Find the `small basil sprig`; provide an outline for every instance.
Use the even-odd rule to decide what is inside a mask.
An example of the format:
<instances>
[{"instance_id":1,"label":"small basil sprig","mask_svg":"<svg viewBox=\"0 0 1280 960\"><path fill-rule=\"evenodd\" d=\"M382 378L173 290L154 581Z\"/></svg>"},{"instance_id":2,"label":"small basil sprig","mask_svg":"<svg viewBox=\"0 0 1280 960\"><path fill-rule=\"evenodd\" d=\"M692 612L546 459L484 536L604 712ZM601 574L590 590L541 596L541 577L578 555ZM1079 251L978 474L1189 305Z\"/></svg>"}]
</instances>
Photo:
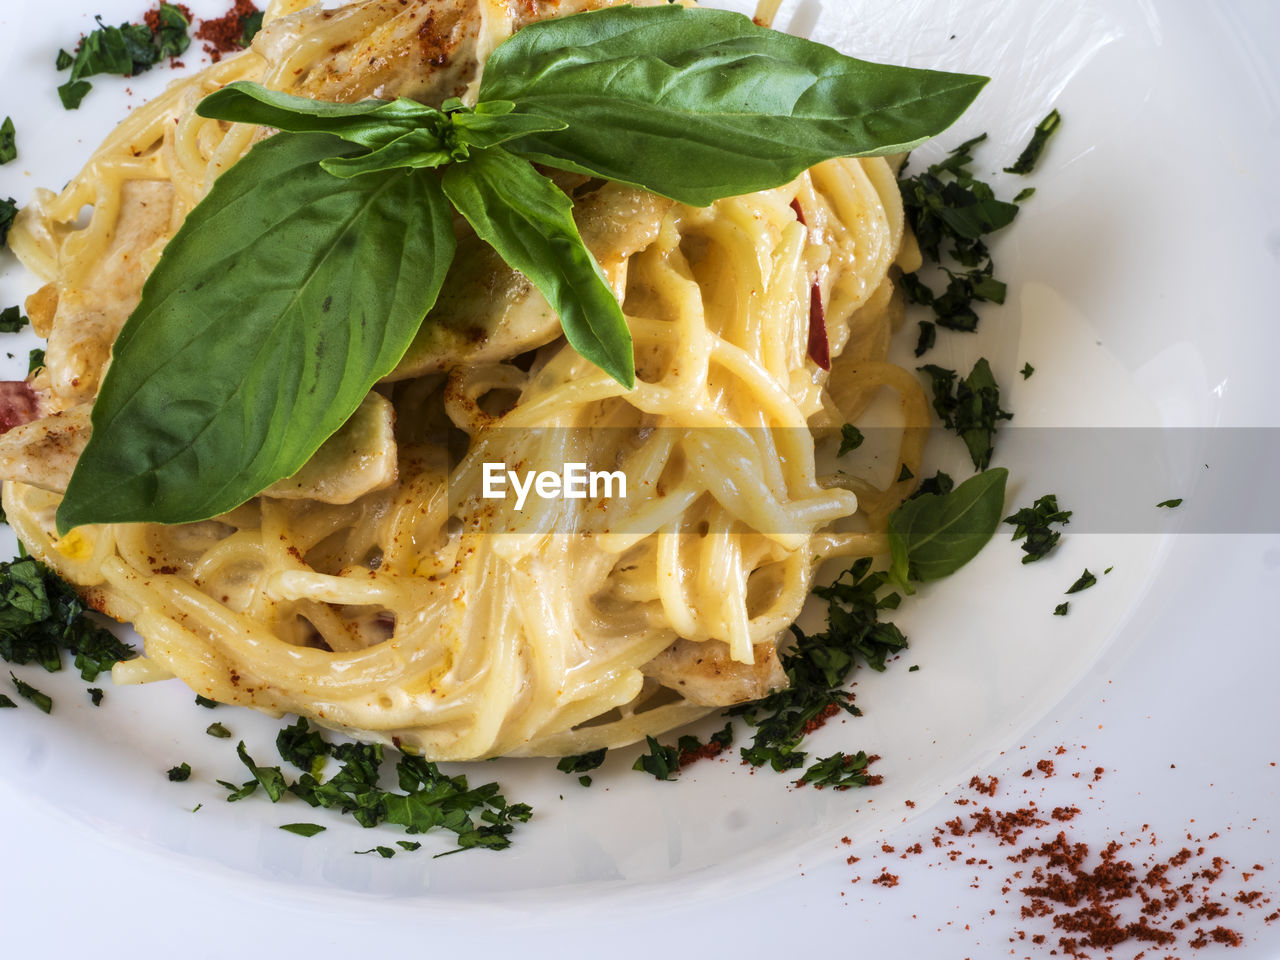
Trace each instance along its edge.
<instances>
[{"instance_id":1,"label":"small basil sprig","mask_svg":"<svg viewBox=\"0 0 1280 960\"><path fill-rule=\"evenodd\" d=\"M946 494L927 494L910 499L890 515L888 533L891 552L890 577L908 593L915 593L910 581L924 582L940 579L955 572L976 556L990 539L1001 521L1008 471L1003 468L994 468L975 475Z\"/></svg>"},{"instance_id":2,"label":"small basil sprig","mask_svg":"<svg viewBox=\"0 0 1280 960\"><path fill-rule=\"evenodd\" d=\"M141 301L120 334L93 413L93 431L56 516L60 532L85 522L193 522L226 512L302 466L402 356L436 299L454 252L451 204L510 265L526 275L560 316L567 342L628 389L635 383L632 341L622 310L576 228L569 199L530 162L614 179L692 204L780 185L821 160L904 150L947 128L977 95L986 78L866 64L814 43L760 28L736 13L677 7L618 7L532 24L493 50L473 109L453 98L438 109L409 100L324 103L237 82L208 96L196 110L202 116L275 128L283 132L254 145L189 214L144 286Z\"/></svg>"}]
</instances>

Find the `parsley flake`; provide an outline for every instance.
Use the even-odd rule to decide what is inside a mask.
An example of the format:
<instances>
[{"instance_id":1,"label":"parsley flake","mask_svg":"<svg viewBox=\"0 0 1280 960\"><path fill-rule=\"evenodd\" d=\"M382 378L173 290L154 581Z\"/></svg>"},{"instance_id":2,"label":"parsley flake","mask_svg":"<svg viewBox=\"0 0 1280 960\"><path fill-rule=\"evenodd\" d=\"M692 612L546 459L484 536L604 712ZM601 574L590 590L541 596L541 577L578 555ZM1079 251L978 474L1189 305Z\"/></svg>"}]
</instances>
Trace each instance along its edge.
<instances>
[{"instance_id":1,"label":"parsley flake","mask_svg":"<svg viewBox=\"0 0 1280 960\"><path fill-rule=\"evenodd\" d=\"M1063 616L1067 615L1069 608L1069 602L1063 602L1056 606L1053 612L1055 616Z\"/></svg>"},{"instance_id":2,"label":"parsley flake","mask_svg":"<svg viewBox=\"0 0 1280 960\"><path fill-rule=\"evenodd\" d=\"M17 332L29 324L29 318L23 315L19 307L15 305L0 310L0 332L9 333Z\"/></svg>"},{"instance_id":3,"label":"parsley flake","mask_svg":"<svg viewBox=\"0 0 1280 960\"><path fill-rule=\"evenodd\" d=\"M17 155L15 126L11 118L7 116L0 125L0 165L5 164L15 159Z\"/></svg>"},{"instance_id":4,"label":"parsley flake","mask_svg":"<svg viewBox=\"0 0 1280 960\"><path fill-rule=\"evenodd\" d=\"M87 688L87 692L90 698L92 705L96 707L101 705L104 695L104 691L100 688Z\"/></svg>"},{"instance_id":5,"label":"parsley flake","mask_svg":"<svg viewBox=\"0 0 1280 960\"><path fill-rule=\"evenodd\" d=\"M679 750L675 747L662 745L653 736L646 736L646 740L649 750L648 754L641 754L634 763L632 769L648 773L659 780L672 780L679 767Z\"/></svg>"},{"instance_id":6,"label":"parsley flake","mask_svg":"<svg viewBox=\"0 0 1280 960\"><path fill-rule=\"evenodd\" d=\"M16 702L4 694L0 694L0 708L16 708L17 706Z\"/></svg>"},{"instance_id":7,"label":"parsley flake","mask_svg":"<svg viewBox=\"0 0 1280 960\"><path fill-rule=\"evenodd\" d=\"M1078 579L1064 592L1067 594L1074 594L1090 587L1097 583L1097 577L1086 568Z\"/></svg>"},{"instance_id":8,"label":"parsley flake","mask_svg":"<svg viewBox=\"0 0 1280 960\"><path fill-rule=\"evenodd\" d=\"M866 752L859 751L856 755L837 753L819 760L809 767L799 780L795 781L796 786L811 785L819 789L829 786L836 790L843 791L853 787L877 784L881 778L865 773L870 760Z\"/></svg>"},{"instance_id":9,"label":"parsley flake","mask_svg":"<svg viewBox=\"0 0 1280 960\"><path fill-rule=\"evenodd\" d=\"M51 697L23 681L10 671L11 679L19 695L30 702L46 714L51 713L53 702Z\"/></svg>"},{"instance_id":10,"label":"parsley flake","mask_svg":"<svg viewBox=\"0 0 1280 960\"><path fill-rule=\"evenodd\" d=\"M1037 124L1029 142L1012 166L1004 168L1004 172L1024 175L1032 172L1042 153L1049 139L1057 130L1061 124L1061 117L1058 110L1054 109Z\"/></svg>"},{"instance_id":11,"label":"parsley flake","mask_svg":"<svg viewBox=\"0 0 1280 960\"><path fill-rule=\"evenodd\" d=\"M1028 362L1026 362L1020 372L1024 380L1029 379L1031 375L1035 372L1035 368Z\"/></svg>"},{"instance_id":12,"label":"parsley flake","mask_svg":"<svg viewBox=\"0 0 1280 960\"><path fill-rule=\"evenodd\" d=\"M318 824L303 822L299 822L280 825L279 829L304 837L311 837L325 831L327 828Z\"/></svg>"},{"instance_id":13,"label":"parsley flake","mask_svg":"<svg viewBox=\"0 0 1280 960\"><path fill-rule=\"evenodd\" d=\"M191 772L191 767L186 761L169 769L167 772L168 779L172 782L185 782L190 778Z\"/></svg>"},{"instance_id":14,"label":"parsley flake","mask_svg":"<svg viewBox=\"0 0 1280 960\"><path fill-rule=\"evenodd\" d=\"M841 428L841 441L837 453L837 457L842 457L861 446L865 438L861 431L855 426L846 423Z\"/></svg>"},{"instance_id":15,"label":"parsley flake","mask_svg":"<svg viewBox=\"0 0 1280 960\"><path fill-rule=\"evenodd\" d=\"M929 364L918 368L930 376L933 395L933 406L946 427L952 430L964 440L975 467L980 471L986 470L992 457L994 438L999 420L1011 420L1013 415L1000 407L1000 391L986 358L980 358L966 378L959 380L956 371Z\"/></svg>"},{"instance_id":16,"label":"parsley flake","mask_svg":"<svg viewBox=\"0 0 1280 960\"><path fill-rule=\"evenodd\" d=\"M195 698L195 703L200 706L210 709L214 709L220 705L218 701L206 698L196 693Z\"/></svg>"},{"instance_id":17,"label":"parsley flake","mask_svg":"<svg viewBox=\"0 0 1280 960\"><path fill-rule=\"evenodd\" d=\"M1181 505L1183 501L1182 497L1163 501L1155 505L1159 508L1175 508Z\"/></svg>"},{"instance_id":18,"label":"parsley flake","mask_svg":"<svg viewBox=\"0 0 1280 960\"><path fill-rule=\"evenodd\" d=\"M205 731L207 735L220 739L227 739L231 737L231 732L221 723L216 722L209 725Z\"/></svg>"},{"instance_id":19,"label":"parsley flake","mask_svg":"<svg viewBox=\"0 0 1280 960\"><path fill-rule=\"evenodd\" d=\"M1049 529L1051 524L1067 524L1073 512L1059 510L1055 494L1047 494L1037 499L1032 507L1024 507L1002 521L1016 527L1011 539L1015 541L1025 538L1022 549L1026 555L1022 559L1023 564L1041 559L1053 549L1060 539L1061 532Z\"/></svg>"},{"instance_id":20,"label":"parsley flake","mask_svg":"<svg viewBox=\"0 0 1280 960\"><path fill-rule=\"evenodd\" d=\"M0 247L5 243L9 230L17 213L18 208L14 199L10 197L6 199L0 199Z\"/></svg>"}]
</instances>

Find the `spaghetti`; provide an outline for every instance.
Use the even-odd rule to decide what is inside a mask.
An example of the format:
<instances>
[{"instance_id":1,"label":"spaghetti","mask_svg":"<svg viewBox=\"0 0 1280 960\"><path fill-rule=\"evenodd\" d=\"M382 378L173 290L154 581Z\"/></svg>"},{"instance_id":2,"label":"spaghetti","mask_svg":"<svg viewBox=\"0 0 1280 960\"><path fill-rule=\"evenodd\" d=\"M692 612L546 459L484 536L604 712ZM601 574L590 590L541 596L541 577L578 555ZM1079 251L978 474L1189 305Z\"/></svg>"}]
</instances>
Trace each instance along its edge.
<instances>
[{"instance_id":1,"label":"spaghetti","mask_svg":"<svg viewBox=\"0 0 1280 960\"><path fill-rule=\"evenodd\" d=\"M435 103L473 88L487 52L524 21L499 0L362 1L330 12L280 0L250 49L177 83L122 123L60 195L42 190L14 224L10 245L46 283L27 308L49 351L33 386L45 417L0 437L5 512L22 542L107 614L136 626L147 656L115 667L118 683L175 675L209 699L307 716L333 728L440 759L566 754L625 744L784 685L776 645L799 614L821 559L883 552L886 517L915 484L819 475L820 448L836 427L860 417L884 387L898 398L904 425L895 459L917 474L930 413L916 377L885 359L903 307L889 272L917 266L892 168L883 158L826 161L785 186L692 209L616 185L565 176L583 236L619 296L635 342L637 385L629 392L566 345L544 301L519 275L487 262L478 241L465 235L445 292L401 366L371 393L355 421L300 474L216 520L175 526L124 524L79 527L59 539L53 518L113 341L165 243L214 180L265 131L197 117L193 108L206 94L237 79L334 101L405 95ZM547 468L580 462L626 475L629 497L532 501L523 508L482 496L484 464ZM810 357L811 324L824 323L830 372ZM521 15L533 18L602 4L530 3Z\"/></svg>"}]
</instances>

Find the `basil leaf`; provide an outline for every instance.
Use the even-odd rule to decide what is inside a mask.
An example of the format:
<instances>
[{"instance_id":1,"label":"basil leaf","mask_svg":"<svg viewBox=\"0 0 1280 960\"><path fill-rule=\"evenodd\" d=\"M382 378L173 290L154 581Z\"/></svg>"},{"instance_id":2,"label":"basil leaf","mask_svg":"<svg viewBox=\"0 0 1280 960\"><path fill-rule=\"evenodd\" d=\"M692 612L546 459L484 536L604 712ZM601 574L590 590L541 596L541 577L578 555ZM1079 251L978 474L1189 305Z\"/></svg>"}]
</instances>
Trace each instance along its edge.
<instances>
[{"instance_id":1,"label":"basil leaf","mask_svg":"<svg viewBox=\"0 0 1280 960\"><path fill-rule=\"evenodd\" d=\"M773 187L786 182L814 164L829 158L902 152L948 128L976 96L987 78L873 64L850 58L820 44L759 27L739 13L666 5L646 8L618 7L529 24L496 48L486 64L478 99L516 101L520 112L566 121L567 129L523 138L509 149L539 162L640 186L689 204L706 205L721 197Z\"/></svg>"},{"instance_id":2,"label":"basil leaf","mask_svg":"<svg viewBox=\"0 0 1280 960\"><path fill-rule=\"evenodd\" d=\"M929 494L908 500L890 515L888 529L892 560L890 573L893 579L909 593L913 591L908 581L932 581L950 575L970 561L990 539L1001 521L1008 471L1002 467L976 474L946 495Z\"/></svg>"},{"instance_id":3,"label":"basil leaf","mask_svg":"<svg viewBox=\"0 0 1280 960\"><path fill-rule=\"evenodd\" d=\"M476 147L488 147L533 134L563 130L569 125L561 120L518 113L483 110L507 102L497 101L478 105L477 111L459 111L449 115L459 142Z\"/></svg>"},{"instance_id":4,"label":"basil leaf","mask_svg":"<svg viewBox=\"0 0 1280 960\"><path fill-rule=\"evenodd\" d=\"M445 118L441 111L406 98L389 101L372 99L349 103L337 103L306 98L268 89L254 82L236 81L210 94L198 104L196 111L199 116L227 121L256 124L291 132L324 132L367 147L378 148L432 122L442 124Z\"/></svg>"},{"instance_id":5,"label":"basil leaf","mask_svg":"<svg viewBox=\"0 0 1280 960\"><path fill-rule=\"evenodd\" d=\"M400 168L412 169L436 167L443 165L454 159L454 155L444 147L438 136L427 129L416 129L370 153L352 157L331 158L321 161L321 167L328 173L336 177L347 179L365 174Z\"/></svg>"},{"instance_id":6,"label":"basil leaf","mask_svg":"<svg viewBox=\"0 0 1280 960\"><path fill-rule=\"evenodd\" d=\"M434 176L396 171L339 181L323 171L317 161L356 150L327 135L303 134L265 139L216 180L207 198L188 216L144 286L141 302L118 336L93 414L93 430L56 515L60 531L85 523L144 521L180 524L219 515L299 469L357 407L375 382L394 368L438 294L455 246L450 212Z\"/></svg>"},{"instance_id":7,"label":"basil leaf","mask_svg":"<svg viewBox=\"0 0 1280 960\"><path fill-rule=\"evenodd\" d=\"M572 215L572 204L568 197L524 160L512 156L502 148L474 149L468 162L448 166L443 177L444 193L482 239L494 247L507 263L525 275L536 286L559 316L567 341L582 355L629 389L635 384L632 339L621 309L599 267L583 243Z\"/></svg>"}]
</instances>

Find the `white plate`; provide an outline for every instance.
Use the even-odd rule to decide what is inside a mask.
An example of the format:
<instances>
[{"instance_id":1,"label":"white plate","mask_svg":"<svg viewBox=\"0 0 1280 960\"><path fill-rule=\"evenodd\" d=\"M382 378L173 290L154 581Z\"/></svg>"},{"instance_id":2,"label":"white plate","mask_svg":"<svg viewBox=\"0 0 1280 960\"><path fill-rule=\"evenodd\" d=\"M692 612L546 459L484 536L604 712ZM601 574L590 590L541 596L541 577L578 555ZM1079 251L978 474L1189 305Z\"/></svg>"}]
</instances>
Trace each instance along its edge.
<instances>
[{"instance_id":1,"label":"white plate","mask_svg":"<svg viewBox=\"0 0 1280 960\"><path fill-rule=\"evenodd\" d=\"M510 850L429 860L425 850L388 861L350 853L388 840L299 804L223 803L213 778L244 779L232 751L201 732L219 718L265 759L275 724L241 710L199 711L177 684L107 691L107 704L94 711L74 677L18 671L58 700L51 719L24 708L0 716L0 828L6 949L150 956L163 950L198 957L325 944L556 955L563 950L638 955L661 951L755 954L822 943L883 956L1004 956L1018 907L960 870L903 861L899 888L853 885L848 853L919 841L954 811L947 795L979 771L1008 779L1061 743L1076 763L1106 767L1086 829L1094 839L1149 823L1172 837L1189 828L1222 832L1216 849L1236 863L1262 863L1279 899L1278 724L1269 701L1280 662L1273 609L1280 573L1276 446L1275 427L1280 190L1271 171L1280 136L1279 75L1269 56L1280 36L1280 10L1263 0L1237 4L917 2L809 1L785 6L781 20L868 58L992 74L990 89L944 144L989 129L978 167L986 174L1009 162L1051 104L1065 121L1033 180L1039 191L994 251L1011 293L1005 308L986 310L980 338L945 336L930 361L965 368L981 351L991 358L1017 418L998 444L997 462L1014 468L1011 505L1054 489L1077 516L1052 560L1022 568L1017 547L1000 535L976 562L895 617L914 642L908 655L884 676L863 674L857 692L866 717L822 730L814 752L862 748L882 755L883 787L844 793L790 789L785 778L724 763L695 766L676 784L653 783L614 758L586 791L545 763L501 762L470 768L473 779L496 779L538 813ZM53 54L92 26L91 17L27 0L7 0L0 18L0 91L18 130L20 159L0 169L0 197L63 183L127 107L164 86L165 68L127 82L101 77L77 114L58 106ZM1058 619L1049 614L1081 567L1115 569ZM1280 929L1262 927L1260 913L1239 919L1254 955L1280 955ZM1121 439L1147 445L1164 462L1096 451L1117 436L1096 428L1136 428ZM32 289L5 255L0 307ZM102 0L92 11L112 23L139 15L137 0ZM330 830L309 840L279 832L279 823L319 819ZM1045 780L1043 805L1073 799L1078 783ZM185 759L197 770L191 783L169 784L163 770ZM1156 500L1186 496L1183 513L1154 510ZM221 12L225 3L191 4L199 14ZM1004 197L1022 185L996 176ZM1025 361L1037 368L1029 381L1015 375Z\"/></svg>"}]
</instances>

